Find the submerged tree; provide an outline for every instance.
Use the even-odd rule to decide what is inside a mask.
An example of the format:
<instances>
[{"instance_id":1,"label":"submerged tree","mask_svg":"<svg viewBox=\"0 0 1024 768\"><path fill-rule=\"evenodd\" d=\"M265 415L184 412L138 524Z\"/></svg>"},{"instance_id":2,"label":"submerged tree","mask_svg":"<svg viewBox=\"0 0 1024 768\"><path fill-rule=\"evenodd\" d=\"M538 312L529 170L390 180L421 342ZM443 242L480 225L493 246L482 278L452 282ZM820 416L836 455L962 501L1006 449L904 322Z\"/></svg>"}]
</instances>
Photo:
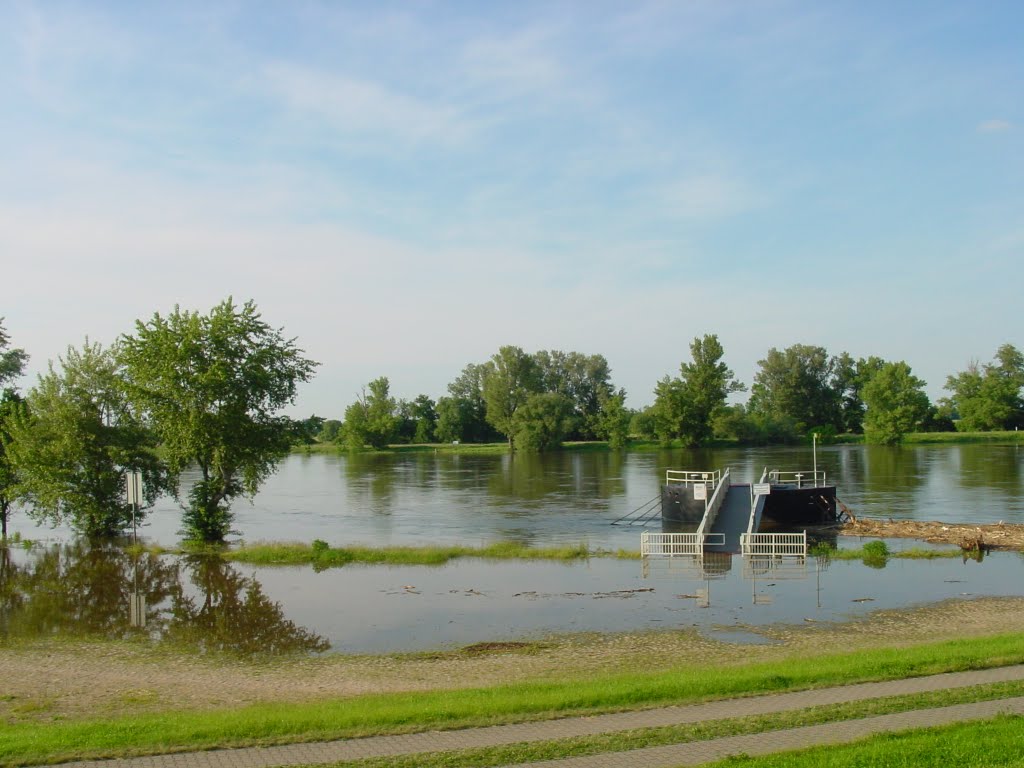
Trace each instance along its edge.
<instances>
[{"instance_id":1,"label":"submerged tree","mask_svg":"<svg viewBox=\"0 0 1024 768\"><path fill-rule=\"evenodd\" d=\"M516 413L532 395L542 392L542 375L535 358L516 346L504 346L487 362L483 380L483 395L486 406L486 420L507 438L510 449L515 449Z\"/></svg>"},{"instance_id":2,"label":"submerged tree","mask_svg":"<svg viewBox=\"0 0 1024 768\"><path fill-rule=\"evenodd\" d=\"M688 445L695 446L702 444L713 435L713 419L725 406L728 394L746 389L742 383L734 379L734 373L722 360L725 351L715 334L693 339L690 348L693 362L681 364L679 378L666 377L657 384L654 410L658 425L658 432L663 441L676 437L682 438Z\"/></svg>"},{"instance_id":3,"label":"submerged tree","mask_svg":"<svg viewBox=\"0 0 1024 768\"><path fill-rule=\"evenodd\" d=\"M13 505L17 475L7 453L6 445L11 441L10 426L14 419L22 413L23 403L15 388L9 384L23 373L28 356L23 349L10 347L9 338L3 326L3 318L0 318L0 539L6 539L9 515Z\"/></svg>"},{"instance_id":4,"label":"submerged tree","mask_svg":"<svg viewBox=\"0 0 1024 768\"><path fill-rule=\"evenodd\" d=\"M764 359L759 361L760 369L755 375L749 406L750 410L770 417L791 419L800 431L813 427L833 424L837 421L838 397L832 385L833 363L823 347L796 344L782 351L772 348Z\"/></svg>"},{"instance_id":5,"label":"submerged tree","mask_svg":"<svg viewBox=\"0 0 1024 768\"><path fill-rule=\"evenodd\" d=\"M194 539L211 542L222 541L231 530L230 503L239 495L253 495L289 450L290 432L288 420L278 412L295 400L298 384L309 380L318 364L306 357L296 343L263 321L252 300L239 307L229 298L204 315L175 308L167 317L156 314L147 322L137 321L135 335L123 337L120 357L124 365L132 401L144 412L158 436L171 473L176 477L193 461L198 467L201 478L190 487L184 517L185 534Z\"/></svg>"},{"instance_id":6,"label":"submerged tree","mask_svg":"<svg viewBox=\"0 0 1024 768\"><path fill-rule=\"evenodd\" d=\"M929 402L924 390L925 382L912 374L910 366L903 361L883 364L863 388L863 397L866 408L864 423L865 437L869 443L892 444L899 443L905 434L918 428L927 416L929 409Z\"/></svg>"},{"instance_id":7,"label":"submerged tree","mask_svg":"<svg viewBox=\"0 0 1024 768\"><path fill-rule=\"evenodd\" d=\"M80 351L70 347L65 357L60 358L60 371L51 365L27 397L27 407L17 411L9 427L8 450L17 476L16 493L31 504L30 516L56 524L64 520L83 535L98 537L117 535L131 526L133 517L125 495L126 472L142 472L147 503L151 504L166 485L162 466L155 454L152 436L131 411L123 386L114 352L87 341Z\"/></svg>"}]
</instances>

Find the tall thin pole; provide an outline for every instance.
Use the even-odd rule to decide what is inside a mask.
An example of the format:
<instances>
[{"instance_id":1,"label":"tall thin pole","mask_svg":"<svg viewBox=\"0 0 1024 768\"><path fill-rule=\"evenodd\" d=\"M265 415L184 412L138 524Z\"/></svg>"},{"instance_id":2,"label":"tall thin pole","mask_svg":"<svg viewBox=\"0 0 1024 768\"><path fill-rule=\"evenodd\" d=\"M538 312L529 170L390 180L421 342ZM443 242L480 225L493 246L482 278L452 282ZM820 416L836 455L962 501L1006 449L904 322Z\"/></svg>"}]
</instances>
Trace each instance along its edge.
<instances>
[{"instance_id":1,"label":"tall thin pole","mask_svg":"<svg viewBox=\"0 0 1024 768\"><path fill-rule=\"evenodd\" d=\"M814 486L818 487L817 468L816 443L817 439L817 433L813 433L812 438L813 467L814 477Z\"/></svg>"}]
</instances>

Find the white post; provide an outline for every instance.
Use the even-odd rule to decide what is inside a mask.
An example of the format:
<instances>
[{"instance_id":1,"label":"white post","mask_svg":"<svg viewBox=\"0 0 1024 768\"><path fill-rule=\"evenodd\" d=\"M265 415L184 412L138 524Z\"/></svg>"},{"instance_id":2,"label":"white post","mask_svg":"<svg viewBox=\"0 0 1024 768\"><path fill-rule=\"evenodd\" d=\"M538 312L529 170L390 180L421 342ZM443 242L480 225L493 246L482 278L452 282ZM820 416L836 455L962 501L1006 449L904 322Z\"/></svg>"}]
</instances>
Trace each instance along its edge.
<instances>
[{"instance_id":1,"label":"white post","mask_svg":"<svg viewBox=\"0 0 1024 768\"><path fill-rule=\"evenodd\" d=\"M814 477L814 486L817 487L818 486L817 477L817 466L816 447L817 433L813 433L812 440L813 465Z\"/></svg>"}]
</instances>

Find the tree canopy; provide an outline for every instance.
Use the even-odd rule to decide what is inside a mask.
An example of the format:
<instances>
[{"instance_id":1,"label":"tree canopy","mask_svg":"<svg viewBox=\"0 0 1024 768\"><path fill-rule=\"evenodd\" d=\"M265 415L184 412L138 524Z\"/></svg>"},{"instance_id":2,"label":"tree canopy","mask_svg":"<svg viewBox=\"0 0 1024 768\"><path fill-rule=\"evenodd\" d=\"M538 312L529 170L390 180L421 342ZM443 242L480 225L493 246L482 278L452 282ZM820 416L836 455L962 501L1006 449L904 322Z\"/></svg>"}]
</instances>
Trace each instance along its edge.
<instances>
[{"instance_id":1,"label":"tree canopy","mask_svg":"<svg viewBox=\"0 0 1024 768\"><path fill-rule=\"evenodd\" d=\"M992 362L980 367L977 362L972 362L966 370L948 377L945 388L952 393L950 399L953 410L959 415L958 428L969 431L982 430L1013 429L1024 425L1024 355L1012 344L1004 344L998 349Z\"/></svg>"},{"instance_id":2,"label":"tree canopy","mask_svg":"<svg viewBox=\"0 0 1024 768\"><path fill-rule=\"evenodd\" d=\"M191 461L198 465L201 477L190 487L184 517L185 534L203 541L221 541L231 530L230 502L239 495L252 495L290 449L289 421L278 412L294 402L298 384L309 380L318 364L307 358L294 342L263 321L252 300L239 307L229 297L205 315L176 308L166 316L155 314L148 322L137 321L134 335L122 337L119 356L123 364L130 398L139 407L157 435L172 476L177 477Z\"/></svg>"},{"instance_id":3,"label":"tree canopy","mask_svg":"<svg viewBox=\"0 0 1024 768\"><path fill-rule=\"evenodd\" d=\"M676 378L665 377L657 384L654 410L658 430L663 440L679 437L689 446L697 446L707 441L713 434L713 419L725 405L729 394L744 390L745 386L734 378L734 373L722 360L725 351L715 334L694 338L690 346L692 362L680 364L680 376Z\"/></svg>"},{"instance_id":4,"label":"tree canopy","mask_svg":"<svg viewBox=\"0 0 1024 768\"><path fill-rule=\"evenodd\" d=\"M125 485L127 471L142 472L148 505L166 488L164 471L155 454L151 435L130 409L113 351L87 341L81 350L69 348L58 369L51 365L28 395L26 407L17 411L9 427L9 452L17 477L15 493L31 503L30 516L55 524L65 521L79 532L92 538L117 535L131 526L133 510L126 502Z\"/></svg>"},{"instance_id":5,"label":"tree canopy","mask_svg":"<svg viewBox=\"0 0 1024 768\"><path fill-rule=\"evenodd\" d=\"M15 469L9 458L6 446L11 441L10 426L14 419L22 414L23 403L15 388L8 385L22 374L29 357L23 348L11 348L9 337L3 326L3 318L0 318L0 539L6 539L9 515L13 506L17 476Z\"/></svg>"},{"instance_id":6,"label":"tree canopy","mask_svg":"<svg viewBox=\"0 0 1024 768\"><path fill-rule=\"evenodd\" d=\"M869 442L889 445L899 443L905 434L918 428L927 416L929 409L929 399L923 390L925 382L913 375L909 364L901 362L884 363L863 387L863 397L866 408L864 424L865 436Z\"/></svg>"}]
</instances>

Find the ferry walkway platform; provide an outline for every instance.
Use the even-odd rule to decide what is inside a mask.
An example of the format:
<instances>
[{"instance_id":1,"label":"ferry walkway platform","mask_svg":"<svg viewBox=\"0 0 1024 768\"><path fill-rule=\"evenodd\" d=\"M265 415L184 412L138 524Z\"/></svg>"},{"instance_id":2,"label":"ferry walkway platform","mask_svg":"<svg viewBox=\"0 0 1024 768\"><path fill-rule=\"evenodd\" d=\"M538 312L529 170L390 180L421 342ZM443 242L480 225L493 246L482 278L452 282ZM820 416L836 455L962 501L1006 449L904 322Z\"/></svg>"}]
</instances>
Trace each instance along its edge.
<instances>
[{"instance_id":1,"label":"ferry walkway platform","mask_svg":"<svg viewBox=\"0 0 1024 768\"><path fill-rule=\"evenodd\" d=\"M275 746L202 751L123 759L64 763L62 768L273 768L277 766L321 765L374 758L388 758L564 739L667 726L796 711L805 708L1004 682L1024 680L1024 665L1013 666L820 689L627 712L477 728ZM697 765L737 754L760 755L822 745L843 744L876 734L991 718L1001 714L1024 715L1024 697L1015 697L757 733L537 762L515 763L521 768L622 768ZM1024 742L1015 758L1024 761Z\"/></svg>"}]
</instances>

